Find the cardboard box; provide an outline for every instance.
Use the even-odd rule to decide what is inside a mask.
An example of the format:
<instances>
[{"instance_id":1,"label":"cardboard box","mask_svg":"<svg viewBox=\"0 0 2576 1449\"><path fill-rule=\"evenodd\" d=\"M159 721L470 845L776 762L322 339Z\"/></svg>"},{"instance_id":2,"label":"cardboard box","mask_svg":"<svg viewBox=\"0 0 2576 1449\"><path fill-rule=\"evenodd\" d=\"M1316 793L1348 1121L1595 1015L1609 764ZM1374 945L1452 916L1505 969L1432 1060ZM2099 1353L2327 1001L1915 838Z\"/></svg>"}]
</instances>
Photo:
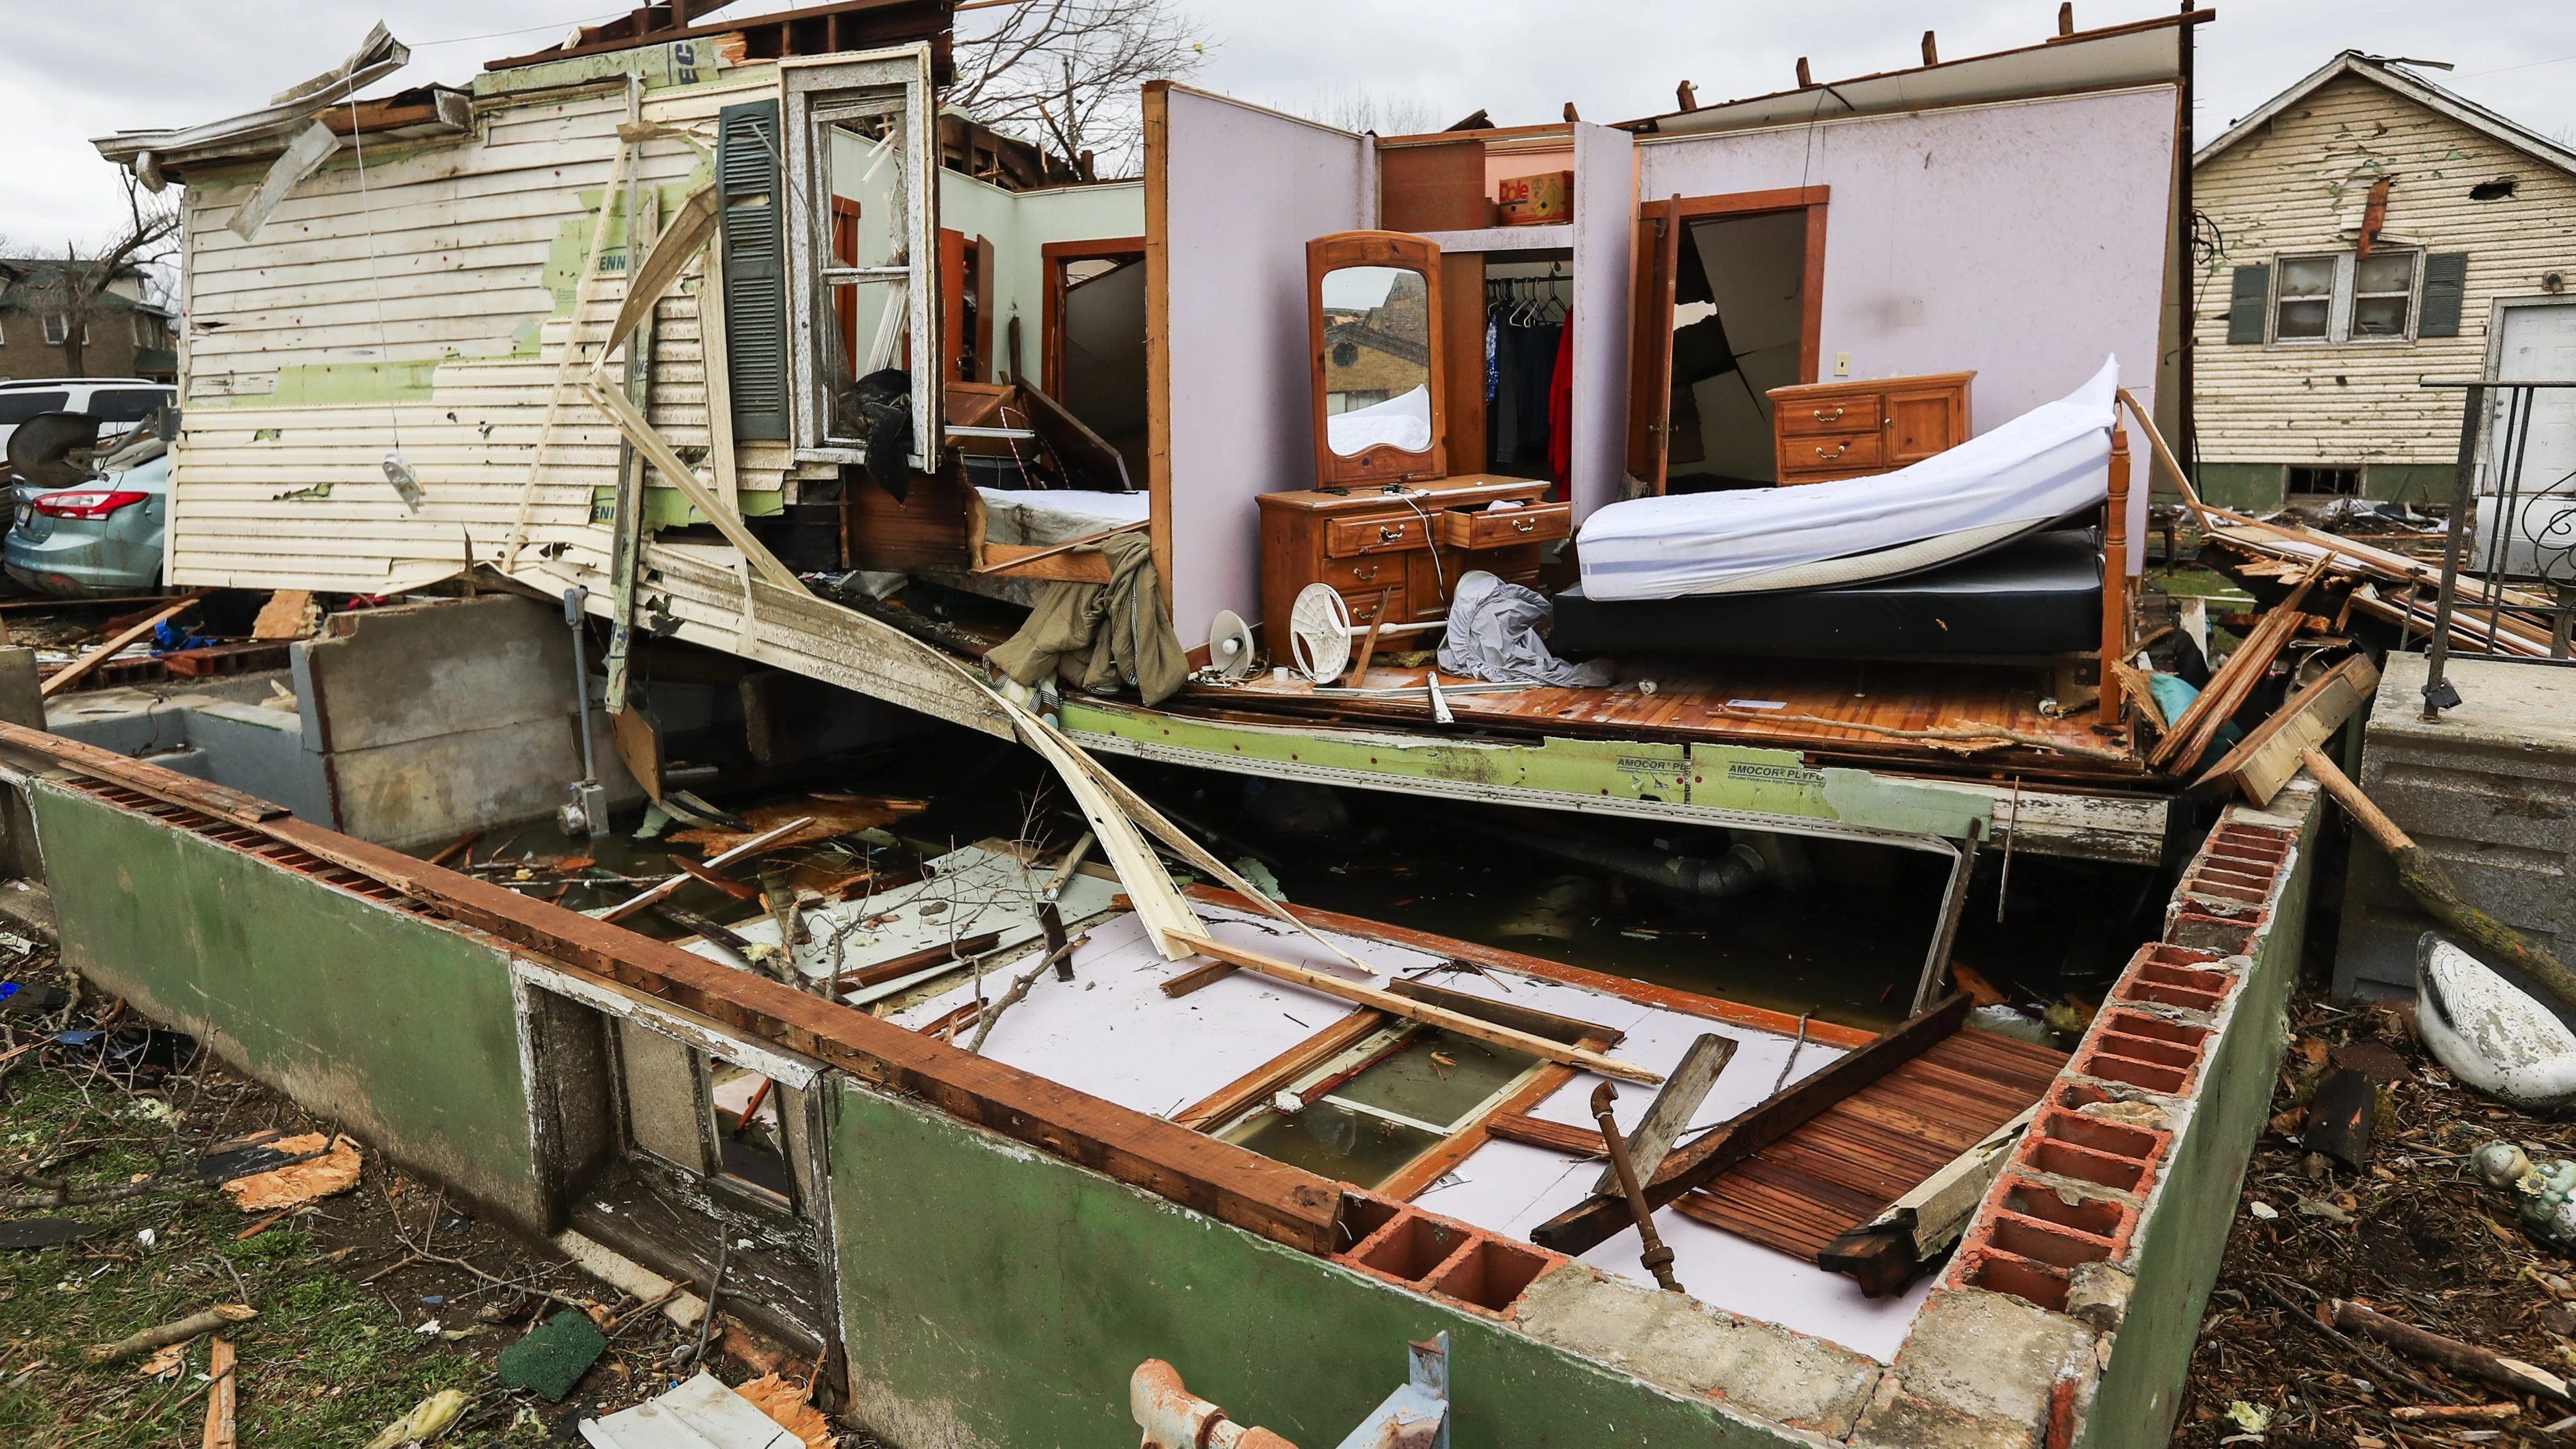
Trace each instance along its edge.
<instances>
[{"instance_id":1,"label":"cardboard box","mask_svg":"<svg viewBox=\"0 0 2576 1449\"><path fill-rule=\"evenodd\" d=\"M1496 219L1499 226L1567 223L1571 221L1572 170L1563 170L1504 180L1497 184Z\"/></svg>"}]
</instances>

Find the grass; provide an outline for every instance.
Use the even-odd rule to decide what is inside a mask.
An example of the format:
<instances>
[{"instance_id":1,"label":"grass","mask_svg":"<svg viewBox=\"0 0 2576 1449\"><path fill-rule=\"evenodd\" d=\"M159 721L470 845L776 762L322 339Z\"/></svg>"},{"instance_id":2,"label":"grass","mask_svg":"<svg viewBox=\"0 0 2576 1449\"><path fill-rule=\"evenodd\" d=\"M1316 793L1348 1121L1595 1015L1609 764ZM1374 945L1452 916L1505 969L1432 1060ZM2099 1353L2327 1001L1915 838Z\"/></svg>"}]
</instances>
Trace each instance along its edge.
<instances>
[{"instance_id":1,"label":"grass","mask_svg":"<svg viewBox=\"0 0 2576 1449\"><path fill-rule=\"evenodd\" d=\"M251 1221L211 1184L198 1185L188 1171L209 1142L259 1127L292 1110L256 1088L210 1070L165 1081L166 1096L128 1092L111 1075L80 1063L40 1060L8 1078L0 1169L77 1151L59 1172L77 1196L165 1169L179 1177L174 1189L68 1208L10 1207L0 1217L65 1216L95 1228L84 1241L33 1251L0 1251L0 1443L50 1449L125 1449L201 1442L211 1339L189 1343L182 1371L156 1379L138 1373L139 1360L90 1366L81 1351L222 1303L250 1303L259 1315L226 1331L239 1356L236 1420L242 1445L358 1446L434 1391L482 1384L502 1335L486 1328L460 1343L417 1332L394 1292L358 1281L358 1247L331 1249L325 1239L351 1235L392 1181L372 1164L358 1193L325 1201L246 1240L238 1236ZM473 1444L543 1442L543 1428L504 1397L478 1399ZM26 1184L11 1181L0 1192L25 1193Z\"/></svg>"}]
</instances>

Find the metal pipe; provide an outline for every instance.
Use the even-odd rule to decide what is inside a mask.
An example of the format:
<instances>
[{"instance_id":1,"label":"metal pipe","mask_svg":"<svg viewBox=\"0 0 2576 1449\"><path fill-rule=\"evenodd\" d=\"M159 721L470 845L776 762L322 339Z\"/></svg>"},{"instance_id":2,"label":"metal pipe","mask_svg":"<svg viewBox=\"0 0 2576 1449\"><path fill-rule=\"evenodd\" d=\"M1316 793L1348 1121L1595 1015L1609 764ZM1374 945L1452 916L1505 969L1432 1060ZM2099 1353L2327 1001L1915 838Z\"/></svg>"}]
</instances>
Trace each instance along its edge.
<instances>
[{"instance_id":1,"label":"metal pipe","mask_svg":"<svg viewBox=\"0 0 2576 1449\"><path fill-rule=\"evenodd\" d=\"M575 680L584 781L594 781L598 778L593 755L594 750L588 704L586 645L583 624L587 590L580 586L566 588L563 599L566 621L571 632L575 662Z\"/></svg>"},{"instance_id":2,"label":"metal pipe","mask_svg":"<svg viewBox=\"0 0 2576 1449\"><path fill-rule=\"evenodd\" d=\"M2467 387L2452 509L2447 525L2435 620L2427 648L2427 671L2421 720L2438 723L2444 695L2451 694L2444 678L2449 648L2449 637L2468 514L2474 507L2477 448L2486 389L2482 383Z\"/></svg>"}]
</instances>

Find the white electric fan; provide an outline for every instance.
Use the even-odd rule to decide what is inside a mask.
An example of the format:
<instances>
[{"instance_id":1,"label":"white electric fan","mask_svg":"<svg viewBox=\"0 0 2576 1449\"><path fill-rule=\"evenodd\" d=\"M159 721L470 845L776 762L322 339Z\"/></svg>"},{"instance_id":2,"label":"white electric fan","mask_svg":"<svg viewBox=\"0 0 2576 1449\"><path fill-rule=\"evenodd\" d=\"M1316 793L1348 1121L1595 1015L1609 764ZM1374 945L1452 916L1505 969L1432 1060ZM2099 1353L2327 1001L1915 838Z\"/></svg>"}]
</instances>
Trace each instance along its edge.
<instances>
[{"instance_id":1,"label":"white electric fan","mask_svg":"<svg viewBox=\"0 0 2576 1449\"><path fill-rule=\"evenodd\" d=\"M1360 632L1353 624L1343 595L1325 583L1307 585L1294 600L1290 620L1291 645L1296 666L1312 683L1327 684L1339 678L1350 663L1353 637Z\"/></svg>"},{"instance_id":2,"label":"white electric fan","mask_svg":"<svg viewBox=\"0 0 2576 1449\"><path fill-rule=\"evenodd\" d=\"M1250 627L1232 609L1218 611L1208 630L1207 642L1211 669L1227 680L1247 679L1254 670L1256 642Z\"/></svg>"}]
</instances>

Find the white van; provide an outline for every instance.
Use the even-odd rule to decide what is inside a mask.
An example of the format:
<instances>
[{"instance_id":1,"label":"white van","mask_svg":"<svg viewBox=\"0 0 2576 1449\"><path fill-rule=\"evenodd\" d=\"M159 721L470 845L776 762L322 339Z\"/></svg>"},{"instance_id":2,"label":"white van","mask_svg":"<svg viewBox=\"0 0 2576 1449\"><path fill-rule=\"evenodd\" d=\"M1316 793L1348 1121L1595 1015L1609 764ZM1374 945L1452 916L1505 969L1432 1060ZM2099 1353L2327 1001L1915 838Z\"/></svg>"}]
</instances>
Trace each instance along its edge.
<instances>
[{"instance_id":1,"label":"white van","mask_svg":"<svg viewBox=\"0 0 2576 1449\"><path fill-rule=\"evenodd\" d=\"M0 457L5 457L6 440L20 423L39 414L51 412L86 412L100 418L102 435L123 433L178 397L175 385L136 378L58 378L0 381Z\"/></svg>"}]
</instances>

